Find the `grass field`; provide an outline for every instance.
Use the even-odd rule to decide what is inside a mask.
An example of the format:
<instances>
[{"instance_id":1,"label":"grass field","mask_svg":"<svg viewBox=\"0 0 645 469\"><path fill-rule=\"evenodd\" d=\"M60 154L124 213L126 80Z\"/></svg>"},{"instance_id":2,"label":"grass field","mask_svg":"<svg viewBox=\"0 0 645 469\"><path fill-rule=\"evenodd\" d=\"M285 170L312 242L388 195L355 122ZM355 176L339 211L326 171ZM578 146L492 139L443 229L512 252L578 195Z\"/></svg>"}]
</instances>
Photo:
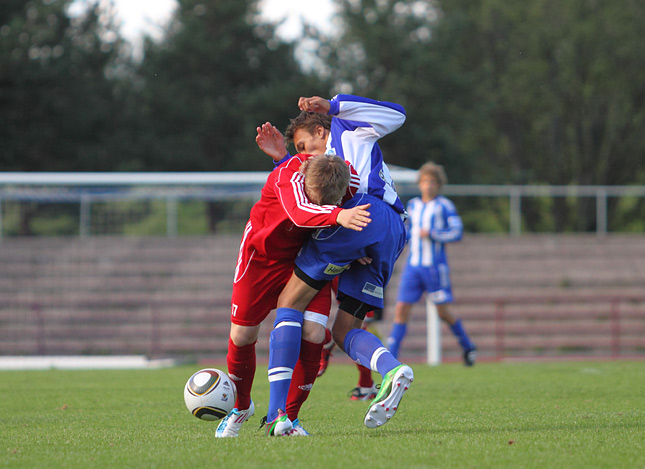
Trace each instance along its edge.
<instances>
[{"instance_id":1,"label":"grass field","mask_svg":"<svg viewBox=\"0 0 645 469\"><path fill-rule=\"evenodd\" d=\"M368 403L350 401L345 395L357 382L355 366L333 364L319 381L299 417L313 437L267 438L257 429L266 409L268 389L265 368L260 365L255 385L256 414L244 427L238 439L215 440L215 423L203 422L190 415L183 403L183 384L198 366L136 371L50 371L0 372L0 467L170 467L297 467L308 468L512 467L559 468L570 467L645 468L645 362L484 363L468 369L454 363L432 368L421 364L414 366L415 380L395 416L387 425L372 431L361 424Z\"/></svg>"}]
</instances>

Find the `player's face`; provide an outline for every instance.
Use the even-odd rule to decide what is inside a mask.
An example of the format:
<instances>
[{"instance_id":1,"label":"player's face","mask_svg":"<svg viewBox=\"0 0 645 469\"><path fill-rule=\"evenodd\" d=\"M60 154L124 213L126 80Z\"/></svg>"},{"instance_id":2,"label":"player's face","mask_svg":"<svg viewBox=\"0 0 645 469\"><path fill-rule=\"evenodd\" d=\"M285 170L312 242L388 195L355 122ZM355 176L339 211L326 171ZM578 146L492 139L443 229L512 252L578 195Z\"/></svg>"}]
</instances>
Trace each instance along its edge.
<instances>
[{"instance_id":1,"label":"player's face","mask_svg":"<svg viewBox=\"0 0 645 469\"><path fill-rule=\"evenodd\" d=\"M440 189L440 185L438 180L434 176L428 175L422 175L419 179L418 185L423 199L427 200L431 200L437 197L439 193Z\"/></svg>"},{"instance_id":2,"label":"player's face","mask_svg":"<svg viewBox=\"0 0 645 469\"><path fill-rule=\"evenodd\" d=\"M325 153L327 139L329 132L321 126L318 126L313 134L302 128L295 131L293 137L293 142L297 152L302 153L316 155Z\"/></svg>"}]
</instances>

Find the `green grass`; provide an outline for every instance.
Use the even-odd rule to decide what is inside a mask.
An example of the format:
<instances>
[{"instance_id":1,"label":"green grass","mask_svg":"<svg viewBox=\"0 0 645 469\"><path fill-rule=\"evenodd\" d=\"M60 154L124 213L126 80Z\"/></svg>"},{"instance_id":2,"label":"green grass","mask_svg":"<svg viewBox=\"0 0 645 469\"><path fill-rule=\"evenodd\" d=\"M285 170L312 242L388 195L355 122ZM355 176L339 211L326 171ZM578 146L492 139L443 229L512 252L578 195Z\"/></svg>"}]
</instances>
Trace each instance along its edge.
<instances>
[{"instance_id":1,"label":"green grass","mask_svg":"<svg viewBox=\"0 0 645 469\"><path fill-rule=\"evenodd\" d=\"M266 368L260 365L254 391L256 414L243 428L239 439L215 440L215 423L200 421L190 415L183 403L183 384L199 366L137 371L60 371L0 372L0 467L217 467L287 467L302 468L519 467L551 468L570 467L645 467L645 364L641 362L580 362L572 363L484 363L468 369L454 363L432 368L420 364L413 366L416 379L393 420L375 431L361 425L367 403L349 401L345 393L355 385L358 376L353 366L333 364L318 382L300 414L302 423L314 436L307 438L267 438L257 429L267 404Z\"/></svg>"}]
</instances>

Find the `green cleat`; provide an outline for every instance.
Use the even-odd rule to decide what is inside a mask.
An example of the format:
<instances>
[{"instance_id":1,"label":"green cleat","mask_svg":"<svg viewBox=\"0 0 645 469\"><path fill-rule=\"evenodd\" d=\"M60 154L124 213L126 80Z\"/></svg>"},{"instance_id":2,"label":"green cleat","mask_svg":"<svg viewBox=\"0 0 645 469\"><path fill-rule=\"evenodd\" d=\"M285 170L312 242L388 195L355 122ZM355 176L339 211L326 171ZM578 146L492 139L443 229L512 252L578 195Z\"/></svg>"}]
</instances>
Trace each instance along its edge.
<instances>
[{"instance_id":1,"label":"green cleat","mask_svg":"<svg viewBox=\"0 0 645 469\"><path fill-rule=\"evenodd\" d=\"M403 396L408 389L414 378L413 370L405 364L401 364L386 374L381 385L379 392L371 403L364 419L364 424L369 428L376 428L383 425L393 417Z\"/></svg>"},{"instance_id":2,"label":"green cleat","mask_svg":"<svg viewBox=\"0 0 645 469\"><path fill-rule=\"evenodd\" d=\"M278 409L278 415L273 421L269 422L266 421L266 415L263 419L261 423L261 427L266 425L265 432L266 436L289 436L293 429L293 425L286 412L285 413L282 409Z\"/></svg>"}]
</instances>

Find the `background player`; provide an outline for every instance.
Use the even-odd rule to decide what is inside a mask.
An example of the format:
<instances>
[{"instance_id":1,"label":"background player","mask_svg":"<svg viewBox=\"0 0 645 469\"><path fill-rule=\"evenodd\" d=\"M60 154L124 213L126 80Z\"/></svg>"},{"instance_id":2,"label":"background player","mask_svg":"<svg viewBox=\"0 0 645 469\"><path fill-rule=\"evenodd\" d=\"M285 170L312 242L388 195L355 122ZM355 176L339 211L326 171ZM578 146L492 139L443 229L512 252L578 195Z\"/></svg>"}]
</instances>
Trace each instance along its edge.
<instances>
[{"instance_id":1,"label":"background player","mask_svg":"<svg viewBox=\"0 0 645 469\"><path fill-rule=\"evenodd\" d=\"M463 234L463 225L452 201L438 194L447 181L443 167L432 162L428 162L419 169L418 184L421 195L410 200L406 208L410 217L408 221L409 256L404 270L400 278L399 291L392 328L387 342L389 349L394 356L398 357L401 344L407 332L407 325L412 305L419 301L425 291L435 304L440 318L447 323L461 346L465 365L472 366L476 359L476 347L469 338L461 321L455 318L449 311L448 306L453 300L450 277L450 271L445 247L446 243L459 241Z\"/></svg>"},{"instance_id":2,"label":"background player","mask_svg":"<svg viewBox=\"0 0 645 469\"><path fill-rule=\"evenodd\" d=\"M297 253L314 228L339 224L353 230L360 230L370 222L366 204L348 211L338 208L344 196L349 199L358 187L358 177L343 160L337 157L322 155L308 159L310 155L298 155L284 160L269 176L262 190L261 198L252 208L241 243L233 286L231 314L231 329L227 357L228 373L237 385L237 399L235 408L223 419L216 431L216 437L236 437L242 425L254 413L255 407L251 399L251 390L256 368L255 344L258 338L261 323L275 306L279 294L292 273ZM297 420L297 414L315 380L324 336L317 336L315 324L325 327L331 306L330 289L313 299L306 311L301 346L302 356L299 362L289 407L293 419ZM258 143L261 147L264 138L262 129L258 128ZM297 422L294 428L301 435L308 434Z\"/></svg>"}]
</instances>

